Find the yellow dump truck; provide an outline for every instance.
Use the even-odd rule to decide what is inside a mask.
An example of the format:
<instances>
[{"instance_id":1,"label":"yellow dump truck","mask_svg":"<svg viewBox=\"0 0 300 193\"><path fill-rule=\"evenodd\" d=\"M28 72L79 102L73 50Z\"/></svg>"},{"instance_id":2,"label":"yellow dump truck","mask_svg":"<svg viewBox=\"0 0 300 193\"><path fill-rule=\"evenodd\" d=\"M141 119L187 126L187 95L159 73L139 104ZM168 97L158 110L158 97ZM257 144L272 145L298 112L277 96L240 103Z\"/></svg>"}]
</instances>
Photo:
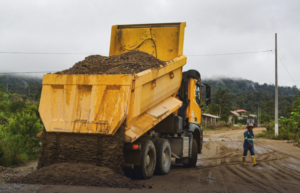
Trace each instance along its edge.
<instances>
[{"instance_id":1,"label":"yellow dump truck","mask_svg":"<svg viewBox=\"0 0 300 193\"><path fill-rule=\"evenodd\" d=\"M48 74L44 76L39 111L45 128L44 135L48 137L43 142L43 149L40 156L39 167L59 162L81 162L96 163L100 165L110 165L114 169L120 164L131 167L137 177L146 179L152 177L153 173L166 174L170 171L171 157L175 158L176 163L181 163L191 167L196 165L197 155L202 150L201 107L210 103L210 86L201 83L200 73L195 70L181 71L187 60L183 53L184 34L186 23L165 23L162 24L113 25L111 33L110 56L117 55L133 50L139 50L151 54L162 61L166 61L166 65L158 69L149 69L136 74L90 75L78 75ZM116 148L122 151L122 156L114 156ZM206 96L204 100L199 96L205 95L200 88L205 88ZM114 143L121 137L121 142ZM86 136L90 136L91 140L87 140Z\"/></svg>"}]
</instances>

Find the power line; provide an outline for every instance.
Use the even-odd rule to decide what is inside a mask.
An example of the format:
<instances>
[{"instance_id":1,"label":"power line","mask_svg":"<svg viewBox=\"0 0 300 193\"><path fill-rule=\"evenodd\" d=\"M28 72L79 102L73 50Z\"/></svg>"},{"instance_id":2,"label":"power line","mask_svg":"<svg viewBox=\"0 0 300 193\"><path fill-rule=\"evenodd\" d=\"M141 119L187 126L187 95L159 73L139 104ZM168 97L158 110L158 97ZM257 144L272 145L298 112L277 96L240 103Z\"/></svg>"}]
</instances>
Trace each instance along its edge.
<instances>
[{"instance_id":1,"label":"power line","mask_svg":"<svg viewBox=\"0 0 300 193\"><path fill-rule=\"evenodd\" d=\"M96 54L94 53L48 53L30 52L0 52L0 54L41 54L54 55L56 54L63 55L82 54ZM258 53L267 52L271 52L274 50L265 50L263 51L245 52L236 53L232 53L216 54L212 54L194 55L185 55L188 56L213 56L228 55L232 55L249 54ZM44 72L6 72L0 73L0 75L15 74L20 74L37 73L48 73L57 72L55 71L46 71L48 72L42 71Z\"/></svg>"},{"instance_id":2,"label":"power line","mask_svg":"<svg viewBox=\"0 0 300 193\"><path fill-rule=\"evenodd\" d=\"M101 54L99 53L54 53L38 52L0 52L0 54L22 54L27 55L25 54L34 55L96 55ZM104 53L100 53L102 54L104 54ZM106 52L105 54L107 54Z\"/></svg>"},{"instance_id":3,"label":"power line","mask_svg":"<svg viewBox=\"0 0 300 193\"><path fill-rule=\"evenodd\" d=\"M68 52L57 53L39 52L0 52L0 54L18 54L41 55L90 55L105 54L109 54L107 53L66 53ZM245 52L234 53L230 53L212 54L206 54L188 55L185 56L213 56L230 55L235 55L246 54L250 54L266 52L271 52L274 50L265 50L263 51Z\"/></svg>"},{"instance_id":4,"label":"power line","mask_svg":"<svg viewBox=\"0 0 300 193\"><path fill-rule=\"evenodd\" d=\"M277 52L278 57L286 70L296 85L298 84L296 82L286 67L284 63L280 57L278 53Z\"/></svg>"},{"instance_id":5,"label":"power line","mask_svg":"<svg viewBox=\"0 0 300 193\"><path fill-rule=\"evenodd\" d=\"M44 73L42 74L48 73L52 73L57 71L44 71L42 72L0 72L0 75L4 75L15 74L27 74L40 73Z\"/></svg>"},{"instance_id":6,"label":"power line","mask_svg":"<svg viewBox=\"0 0 300 193\"><path fill-rule=\"evenodd\" d=\"M188 56L213 56L228 55L233 55L248 54L260 53L265 52L271 52L274 50L263 50L265 51L261 51L247 52L233 53L214 54L210 54L196 55L185 55Z\"/></svg>"}]
</instances>

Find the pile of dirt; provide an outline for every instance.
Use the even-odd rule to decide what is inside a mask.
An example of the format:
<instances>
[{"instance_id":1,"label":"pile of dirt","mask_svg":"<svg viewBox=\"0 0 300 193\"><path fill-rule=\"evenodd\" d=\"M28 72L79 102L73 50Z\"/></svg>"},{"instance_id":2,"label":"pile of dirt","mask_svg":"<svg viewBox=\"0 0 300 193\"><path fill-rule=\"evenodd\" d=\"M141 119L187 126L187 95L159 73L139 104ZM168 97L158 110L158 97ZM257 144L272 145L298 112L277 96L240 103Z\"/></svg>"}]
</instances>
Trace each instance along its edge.
<instances>
[{"instance_id":1,"label":"pile of dirt","mask_svg":"<svg viewBox=\"0 0 300 193\"><path fill-rule=\"evenodd\" d=\"M99 55L92 55L85 58L86 59L75 64L72 68L56 73L57 74L132 74L141 72L148 69L158 69L161 67L166 65L166 63L162 61L147 53L136 50L134 50L123 54L107 57Z\"/></svg>"},{"instance_id":2,"label":"pile of dirt","mask_svg":"<svg viewBox=\"0 0 300 193\"><path fill-rule=\"evenodd\" d=\"M56 133L52 133L44 132L41 138L42 144L42 148L39 159L38 165L38 169L57 163L85 163L94 164L98 166L104 166L109 168L113 170L117 173L122 174L122 167L124 163L123 146L124 146L125 128L123 124L113 136L97 135L82 134Z\"/></svg>"},{"instance_id":3,"label":"pile of dirt","mask_svg":"<svg viewBox=\"0 0 300 193\"><path fill-rule=\"evenodd\" d=\"M62 163L56 164L42 168L31 173L26 176L18 177L12 179L7 182L12 183L34 184L53 185L67 185L90 186L111 187L118 188L126 188L135 189L148 188L152 188L152 186L146 185L143 183L136 182L122 175L115 172L111 169L106 167L95 166L94 164L76 163Z\"/></svg>"}]
</instances>

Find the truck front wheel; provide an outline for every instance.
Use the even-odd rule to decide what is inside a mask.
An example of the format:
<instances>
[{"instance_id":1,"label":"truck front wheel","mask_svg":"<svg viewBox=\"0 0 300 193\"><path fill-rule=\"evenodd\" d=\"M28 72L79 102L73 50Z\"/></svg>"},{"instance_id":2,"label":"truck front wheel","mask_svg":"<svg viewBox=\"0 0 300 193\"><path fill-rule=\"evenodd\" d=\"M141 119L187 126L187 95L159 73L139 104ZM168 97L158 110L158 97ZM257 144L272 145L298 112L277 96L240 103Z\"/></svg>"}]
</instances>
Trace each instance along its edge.
<instances>
[{"instance_id":1,"label":"truck front wheel","mask_svg":"<svg viewBox=\"0 0 300 193\"><path fill-rule=\"evenodd\" d=\"M155 174L157 174L164 175L169 173L171 165L171 148L169 143L168 140L164 139L159 139L155 142L156 152L156 165Z\"/></svg>"},{"instance_id":2,"label":"truck front wheel","mask_svg":"<svg viewBox=\"0 0 300 193\"><path fill-rule=\"evenodd\" d=\"M193 138L192 145L192 154L190 158L189 159L189 163L185 165L188 167L195 167L197 163L198 151L197 141L194 139Z\"/></svg>"},{"instance_id":3,"label":"truck front wheel","mask_svg":"<svg viewBox=\"0 0 300 193\"><path fill-rule=\"evenodd\" d=\"M144 179L148 179L152 177L155 170L156 164L156 151L154 143L150 140L143 140L141 144L142 145L141 164L140 166L135 166L134 169L135 176L138 178Z\"/></svg>"}]
</instances>

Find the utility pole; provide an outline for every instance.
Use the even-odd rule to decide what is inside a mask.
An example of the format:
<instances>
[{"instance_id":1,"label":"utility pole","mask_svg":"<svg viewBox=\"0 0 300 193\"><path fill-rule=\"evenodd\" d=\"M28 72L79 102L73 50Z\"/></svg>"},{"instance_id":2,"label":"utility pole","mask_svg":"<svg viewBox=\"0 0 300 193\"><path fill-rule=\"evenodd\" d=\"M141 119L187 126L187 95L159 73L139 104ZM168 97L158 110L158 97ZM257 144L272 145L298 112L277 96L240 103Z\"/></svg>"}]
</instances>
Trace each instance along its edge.
<instances>
[{"instance_id":1,"label":"utility pole","mask_svg":"<svg viewBox=\"0 0 300 193\"><path fill-rule=\"evenodd\" d=\"M260 127L260 111L259 102L258 105L257 112L258 110L257 115L257 126Z\"/></svg>"},{"instance_id":2,"label":"utility pole","mask_svg":"<svg viewBox=\"0 0 300 193\"><path fill-rule=\"evenodd\" d=\"M278 53L277 46L277 33L275 33L275 135L278 135L278 79L277 62L277 51Z\"/></svg>"},{"instance_id":3,"label":"utility pole","mask_svg":"<svg viewBox=\"0 0 300 193\"><path fill-rule=\"evenodd\" d=\"M259 113L260 119L259 117L260 122L259 120L259 126L261 126L261 105L259 109Z\"/></svg>"}]
</instances>

